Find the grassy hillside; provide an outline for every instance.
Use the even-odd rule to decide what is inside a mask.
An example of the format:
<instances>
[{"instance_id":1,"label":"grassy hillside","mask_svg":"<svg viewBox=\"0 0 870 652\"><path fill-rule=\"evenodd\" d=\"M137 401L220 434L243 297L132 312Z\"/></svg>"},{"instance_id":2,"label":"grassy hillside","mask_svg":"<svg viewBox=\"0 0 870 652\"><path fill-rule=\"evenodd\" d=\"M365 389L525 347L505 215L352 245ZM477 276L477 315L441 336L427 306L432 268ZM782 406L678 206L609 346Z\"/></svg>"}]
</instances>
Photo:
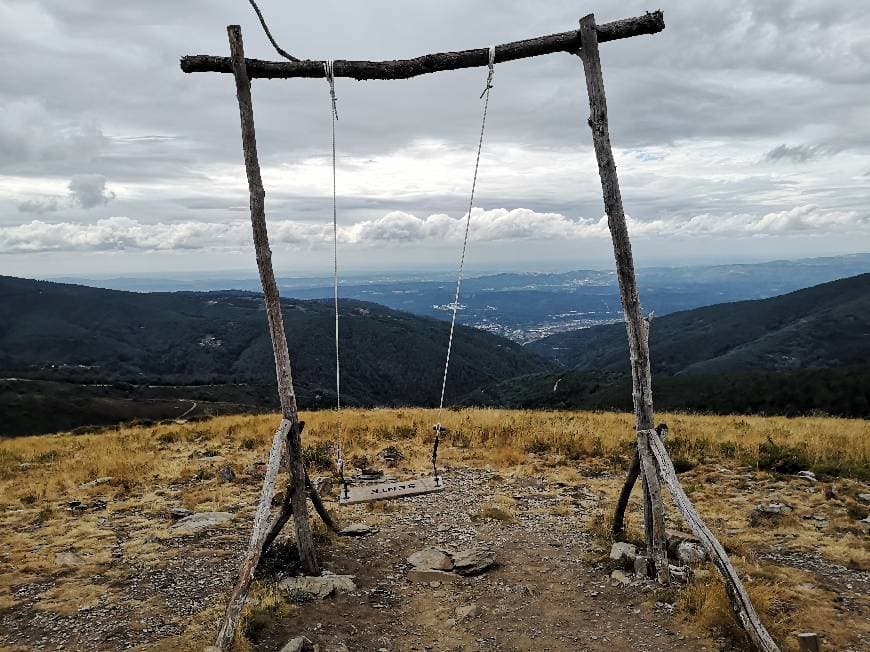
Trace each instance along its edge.
<instances>
[{"instance_id":1,"label":"grassy hillside","mask_svg":"<svg viewBox=\"0 0 870 652\"><path fill-rule=\"evenodd\" d=\"M795 416L821 414L870 419L870 397L866 389L870 384L870 365L857 365L827 369L805 369L783 372L765 371L704 374L654 375L653 382L654 403L658 409L688 411L710 414L738 413ZM516 378L475 390L462 401L467 405L516 408L632 410L631 381L628 373L609 371L568 371L557 373L545 373Z\"/></svg>"},{"instance_id":2,"label":"grassy hillside","mask_svg":"<svg viewBox=\"0 0 870 652\"><path fill-rule=\"evenodd\" d=\"M481 613L472 624L457 623L449 632L490 625L501 641L529 613L528 602L538 606L564 581L584 595L595 588L595 607L566 613L557 630L586 633L589 610L609 614L618 628L643 611L647 628L652 617L693 636L707 637L694 649L746 649L713 568L702 564L688 585L610 588L606 525L633 449L631 414L457 409L444 415L449 432L440 449L448 492L426 498L338 509L333 493L326 503L342 523L363 522L379 527L380 533L366 540L331 537L315 525L319 553L329 571L356 574L363 598L282 602L270 572L259 576L253 593L261 602L247 612L240 649L274 649L252 637L275 621L283 642L302 631L321 640L338 632L351 647L377 649L360 642L368 629L403 643L402 630L412 629L416 638L405 647L437 644L458 604L481 603ZM0 646L26 650L39 645L75 649L200 649L211 643L247 541L262 478L251 463L264 459L278 416L225 416L197 423L128 427L97 434L68 434L0 440ZM830 649L865 649L870 636L866 572L870 567L865 526L867 485L854 479L870 472L870 426L867 421L824 418L717 417L661 413L671 429L667 444L691 500L730 554L764 622L785 651L796 651L795 631L817 631ZM406 456L392 472L401 477L427 470L435 410L349 410L342 417L349 463L380 465L377 453L390 444ZM430 586L404 582L405 556L443 535L433 525L461 519L460 533L477 541L502 542L496 553L503 568L477 581L444 582L436 600ZM303 442L313 474L334 475L330 444L335 438L334 415L323 411L305 414ZM170 508L232 513L233 524L187 537L171 531ZM517 591L504 574L522 571L511 541L538 536L538 545L521 546L536 553L519 610L508 619L497 609ZM756 504L786 501L794 511L777 522L754 526L751 515ZM642 539L639 489L629 508L629 534ZM569 537L550 543L556 523L583 537L582 544ZM682 522L666 499L668 527L680 529ZM819 480L811 483L794 475L799 469L816 469ZM468 477L486 478L474 496ZM849 466L851 478L834 473L837 464ZM224 466L235 471L231 482L220 478ZM388 590L402 597L396 603L384 601Z\"/></svg>"},{"instance_id":3,"label":"grassy hillside","mask_svg":"<svg viewBox=\"0 0 870 652\"><path fill-rule=\"evenodd\" d=\"M7 376L94 383L174 384L217 383L273 384L274 366L261 296L248 292L170 293L138 294L0 276L0 373ZM443 322L391 310L375 304L349 300L341 303L341 335L344 399L349 405L431 405L438 400L449 326ZM305 407L330 406L334 399L333 307L329 301L283 299L283 313L300 404ZM481 385L547 369L550 363L512 342L481 331L460 327L456 335L447 397L450 401ZM246 403L227 390L221 400Z\"/></svg>"},{"instance_id":4,"label":"grassy hillside","mask_svg":"<svg viewBox=\"0 0 870 652\"><path fill-rule=\"evenodd\" d=\"M684 373L703 374L756 370L775 371L844 366L865 363L870 359L870 274L863 274L768 299L721 304L668 315L653 320L651 331L652 370L669 375ZM624 325L614 324L554 335L529 345L530 350L552 357L568 368L582 370L625 370L627 366L627 346Z\"/></svg>"}]
</instances>

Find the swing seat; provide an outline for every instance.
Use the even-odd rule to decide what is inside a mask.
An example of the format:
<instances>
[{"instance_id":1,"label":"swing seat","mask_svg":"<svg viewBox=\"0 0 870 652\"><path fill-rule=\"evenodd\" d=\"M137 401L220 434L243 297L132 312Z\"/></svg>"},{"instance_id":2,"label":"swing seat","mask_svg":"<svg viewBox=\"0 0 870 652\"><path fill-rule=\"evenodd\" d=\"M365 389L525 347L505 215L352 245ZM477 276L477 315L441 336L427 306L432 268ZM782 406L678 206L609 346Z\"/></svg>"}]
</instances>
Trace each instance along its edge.
<instances>
[{"instance_id":1,"label":"swing seat","mask_svg":"<svg viewBox=\"0 0 870 652\"><path fill-rule=\"evenodd\" d=\"M442 475L433 476L402 481L395 481L344 487L340 488L339 505L345 505L406 497L439 492L444 490Z\"/></svg>"}]
</instances>

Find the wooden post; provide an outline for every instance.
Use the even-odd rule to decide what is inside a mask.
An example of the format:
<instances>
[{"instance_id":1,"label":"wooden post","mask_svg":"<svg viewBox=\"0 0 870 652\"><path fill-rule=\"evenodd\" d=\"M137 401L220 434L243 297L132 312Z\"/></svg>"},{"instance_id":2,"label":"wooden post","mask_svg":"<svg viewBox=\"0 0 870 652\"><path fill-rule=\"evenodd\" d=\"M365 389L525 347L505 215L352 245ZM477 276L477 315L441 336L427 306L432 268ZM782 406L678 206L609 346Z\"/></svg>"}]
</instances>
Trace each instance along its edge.
<instances>
[{"instance_id":1,"label":"wooden post","mask_svg":"<svg viewBox=\"0 0 870 652\"><path fill-rule=\"evenodd\" d=\"M800 652L820 652L821 648L819 638L816 633L800 633L797 635Z\"/></svg>"},{"instance_id":2,"label":"wooden post","mask_svg":"<svg viewBox=\"0 0 870 652\"><path fill-rule=\"evenodd\" d=\"M609 135L606 99L594 15L590 14L580 21L581 52L590 107L589 125L591 129L601 181L605 208L612 240L629 345L636 432L653 429L653 408L647 323L644 319L638 294L631 247ZM644 478L645 507L644 512L647 553L654 557L666 549L663 515L657 477L645 472L645 465L639 465ZM654 560L661 581L667 582L667 558ZM655 540L660 535L661 541Z\"/></svg>"},{"instance_id":3,"label":"wooden post","mask_svg":"<svg viewBox=\"0 0 870 652\"><path fill-rule=\"evenodd\" d=\"M286 337L284 331L279 294L273 271L265 217L265 195L258 158L249 78L246 70L241 29L235 24L227 28L240 114L243 149L250 196L250 206L254 245L274 354L278 388L283 420L274 438L249 546L236 587L229 602L215 646L226 651L232 644L240 613L248 593L255 569L260 557L266 532L266 523L285 446L289 457L290 482L288 487L296 530L296 540L302 566L308 574L318 573L319 569L309 525L305 488L305 471L301 453L300 429Z\"/></svg>"},{"instance_id":4,"label":"wooden post","mask_svg":"<svg viewBox=\"0 0 870 652\"><path fill-rule=\"evenodd\" d=\"M682 488L671 461L663 444L654 430L649 430L646 435L649 451L656 464L658 472L671 494L675 504L686 520L693 532L707 552L723 579L732 609L738 622L750 638L755 648L764 652L779 652L779 648L764 627L755 611L750 599L724 549L700 517Z\"/></svg>"}]
</instances>

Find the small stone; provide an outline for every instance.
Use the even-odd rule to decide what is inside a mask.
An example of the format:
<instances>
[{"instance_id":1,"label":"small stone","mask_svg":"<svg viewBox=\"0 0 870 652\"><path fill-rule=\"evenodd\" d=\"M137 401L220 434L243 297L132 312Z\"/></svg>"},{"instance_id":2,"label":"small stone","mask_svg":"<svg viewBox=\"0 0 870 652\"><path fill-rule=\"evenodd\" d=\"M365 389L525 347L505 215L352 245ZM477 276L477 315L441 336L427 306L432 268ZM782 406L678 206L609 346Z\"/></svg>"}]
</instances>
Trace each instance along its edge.
<instances>
[{"instance_id":1,"label":"small stone","mask_svg":"<svg viewBox=\"0 0 870 652\"><path fill-rule=\"evenodd\" d=\"M429 587L434 589L438 588L442 585L442 581L430 581L429 583Z\"/></svg>"},{"instance_id":2,"label":"small stone","mask_svg":"<svg viewBox=\"0 0 870 652\"><path fill-rule=\"evenodd\" d=\"M634 574L639 577L648 577L649 559L647 556L639 555L634 558Z\"/></svg>"},{"instance_id":3,"label":"small stone","mask_svg":"<svg viewBox=\"0 0 870 652\"><path fill-rule=\"evenodd\" d=\"M228 483L235 482L236 474L233 468L229 466L222 466L218 472L218 476L222 482Z\"/></svg>"},{"instance_id":4,"label":"small stone","mask_svg":"<svg viewBox=\"0 0 870 652\"><path fill-rule=\"evenodd\" d=\"M802 470L795 475L799 478L806 480L810 482L817 482L817 479L815 475L812 471Z\"/></svg>"},{"instance_id":5,"label":"small stone","mask_svg":"<svg viewBox=\"0 0 870 652\"><path fill-rule=\"evenodd\" d=\"M173 520L177 520L185 518L193 514L191 510L181 507L174 507L169 510L169 515Z\"/></svg>"},{"instance_id":6,"label":"small stone","mask_svg":"<svg viewBox=\"0 0 870 652\"><path fill-rule=\"evenodd\" d=\"M691 533L681 531L666 529L666 539L668 554L676 559L679 546L682 542L699 543L699 540Z\"/></svg>"},{"instance_id":7,"label":"small stone","mask_svg":"<svg viewBox=\"0 0 870 652\"><path fill-rule=\"evenodd\" d=\"M614 542L611 548L610 555L610 559L618 562L626 568L633 568L637 554L637 550L636 546L630 543L622 542Z\"/></svg>"},{"instance_id":8,"label":"small stone","mask_svg":"<svg viewBox=\"0 0 870 652\"><path fill-rule=\"evenodd\" d=\"M281 592L294 598L305 596L318 599L322 599L336 593L351 593L357 590L354 580L354 576L348 575L335 575L330 574L319 576L306 576L285 578L277 585Z\"/></svg>"},{"instance_id":9,"label":"small stone","mask_svg":"<svg viewBox=\"0 0 870 652\"><path fill-rule=\"evenodd\" d=\"M459 622L465 620L472 619L478 616L480 612L479 607L475 604L464 606L456 607L456 621Z\"/></svg>"},{"instance_id":10,"label":"small stone","mask_svg":"<svg viewBox=\"0 0 870 652\"><path fill-rule=\"evenodd\" d=\"M332 490L333 482L331 478L327 476L316 476L312 481L312 485L317 493L321 496L330 494Z\"/></svg>"},{"instance_id":11,"label":"small stone","mask_svg":"<svg viewBox=\"0 0 870 652\"><path fill-rule=\"evenodd\" d=\"M378 532L378 528L364 523L354 523L340 530L338 534L342 535L342 536L357 537L369 536Z\"/></svg>"},{"instance_id":12,"label":"small stone","mask_svg":"<svg viewBox=\"0 0 870 652\"><path fill-rule=\"evenodd\" d=\"M861 493L857 495L857 500L861 503L870 504L870 493Z\"/></svg>"},{"instance_id":13,"label":"small stone","mask_svg":"<svg viewBox=\"0 0 870 652\"><path fill-rule=\"evenodd\" d=\"M478 575L490 569L495 563L494 552L484 549L468 549L459 552L453 555L453 571L464 576L471 576Z\"/></svg>"},{"instance_id":14,"label":"small stone","mask_svg":"<svg viewBox=\"0 0 870 652\"><path fill-rule=\"evenodd\" d=\"M454 565L454 561L443 551L437 548L428 547L414 553L407 558L407 561L418 570L437 570L448 571L453 569Z\"/></svg>"},{"instance_id":15,"label":"small stone","mask_svg":"<svg viewBox=\"0 0 870 652\"><path fill-rule=\"evenodd\" d=\"M112 477L101 477L79 485L80 488L90 488L111 482L115 479Z\"/></svg>"},{"instance_id":16,"label":"small stone","mask_svg":"<svg viewBox=\"0 0 870 652\"><path fill-rule=\"evenodd\" d=\"M55 563L59 566L79 566L85 562L79 556L72 552L60 552L55 555Z\"/></svg>"},{"instance_id":17,"label":"small stone","mask_svg":"<svg viewBox=\"0 0 870 652\"><path fill-rule=\"evenodd\" d=\"M280 652L306 652L314 649L312 642L304 636L298 636L289 640L280 650Z\"/></svg>"},{"instance_id":18,"label":"small stone","mask_svg":"<svg viewBox=\"0 0 870 652\"><path fill-rule=\"evenodd\" d=\"M794 510L787 504L780 501L756 506L750 513L748 519L750 524L755 526L779 520L785 515L789 514Z\"/></svg>"},{"instance_id":19,"label":"small stone","mask_svg":"<svg viewBox=\"0 0 870 652\"><path fill-rule=\"evenodd\" d=\"M678 545L676 558L683 563L689 565L696 565L701 563L707 559L707 552L699 545L695 543L684 541Z\"/></svg>"},{"instance_id":20,"label":"small stone","mask_svg":"<svg viewBox=\"0 0 870 652\"><path fill-rule=\"evenodd\" d=\"M454 581L458 578L456 575L449 572L436 570L417 570L416 569L408 572L407 576L408 580L417 583L425 583L449 581Z\"/></svg>"},{"instance_id":21,"label":"small stone","mask_svg":"<svg viewBox=\"0 0 870 652\"><path fill-rule=\"evenodd\" d=\"M203 512L201 513L195 513L178 521L169 528L175 536L179 536L195 534L205 530L211 528L226 524L235 518L234 514L226 512Z\"/></svg>"},{"instance_id":22,"label":"small stone","mask_svg":"<svg viewBox=\"0 0 870 652\"><path fill-rule=\"evenodd\" d=\"M614 586L626 586L630 584L632 580L621 570L617 569L611 573L611 584Z\"/></svg>"}]
</instances>

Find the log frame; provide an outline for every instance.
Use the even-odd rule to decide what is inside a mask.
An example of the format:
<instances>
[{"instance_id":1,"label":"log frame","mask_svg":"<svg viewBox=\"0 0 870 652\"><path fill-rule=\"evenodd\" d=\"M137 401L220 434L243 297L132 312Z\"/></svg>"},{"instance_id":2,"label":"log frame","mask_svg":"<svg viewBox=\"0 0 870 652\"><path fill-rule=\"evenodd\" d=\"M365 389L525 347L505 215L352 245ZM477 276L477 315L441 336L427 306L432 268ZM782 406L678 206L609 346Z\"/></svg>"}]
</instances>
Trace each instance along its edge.
<instances>
[{"instance_id":1,"label":"log frame","mask_svg":"<svg viewBox=\"0 0 870 652\"><path fill-rule=\"evenodd\" d=\"M676 506L722 576L731 607L737 621L747 634L755 648L764 652L780 652L779 648L762 624L739 577L723 547L706 525L683 490L672 463L663 443L654 430L650 429L646 434L650 452L663 483L667 486Z\"/></svg>"},{"instance_id":2,"label":"log frame","mask_svg":"<svg viewBox=\"0 0 870 652\"><path fill-rule=\"evenodd\" d=\"M286 446L290 479L287 494L291 496L297 546L303 568L310 574L318 574L319 568L310 529L305 491L305 471L301 451L301 431L278 289L272 265L265 215L265 197L257 151L250 82L246 72L242 34L239 26L230 25L227 29L240 116L243 150L250 197L250 213L255 251L273 349L279 397L283 419L274 436L249 547L242 565L236 586L230 598L216 641L216 647L225 651L231 647L239 620L262 550L267 531L266 526L279 470Z\"/></svg>"},{"instance_id":3,"label":"log frame","mask_svg":"<svg viewBox=\"0 0 870 652\"><path fill-rule=\"evenodd\" d=\"M643 315L638 293L632 251L610 139L606 98L594 14L589 14L580 20L581 47L579 53L584 68L590 111L588 123L591 130L601 183L605 210L612 242L629 347L636 433L652 429L654 423L648 334L649 326ZM657 485L658 481L639 463L644 479L644 507L645 537L648 554L655 556L667 548L665 540L664 513L660 498L651 483ZM660 581L667 581L667 561L655 560Z\"/></svg>"},{"instance_id":4,"label":"log frame","mask_svg":"<svg viewBox=\"0 0 870 652\"><path fill-rule=\"evenodd\" d=\"M411 59L384 61L354 61L338 59L334 61L334 76L353 78L359 80L384 80L407 79L421 75L450 70L488 66L489 47L462 51L428 54ZM575 52L581 45L580 30L570 31L496 45L495 63L501 63L559 52ZM269 61L257 59L245 59L248 79L259 78L273 79L301 77L324 78L323 62L319 60L289 61ZM598 43L661 32L665 26L661 10L640 16L615 21L595 27ZM180 67L184 73L204 72L233 73L232 58L209 55L189 55L181 58Z\"/></svg>"}]
</instances>

